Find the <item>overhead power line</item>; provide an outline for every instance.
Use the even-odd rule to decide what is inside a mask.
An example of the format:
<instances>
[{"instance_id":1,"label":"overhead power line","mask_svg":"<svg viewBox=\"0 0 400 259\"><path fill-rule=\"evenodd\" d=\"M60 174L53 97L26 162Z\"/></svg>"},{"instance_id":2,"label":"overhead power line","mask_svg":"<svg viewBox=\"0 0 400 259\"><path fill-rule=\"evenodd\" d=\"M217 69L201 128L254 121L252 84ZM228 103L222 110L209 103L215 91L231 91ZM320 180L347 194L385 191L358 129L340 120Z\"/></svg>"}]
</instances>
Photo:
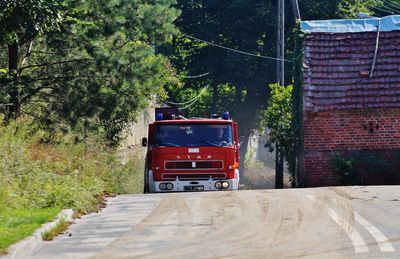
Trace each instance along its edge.
<instances>
[{"instance_id":1,"label":"overhead power line","mask_svg":"<svg viewBox=\"0 0 400 259\"><path fill-rule=\"evenodd\" d=\"M179 110L184 110L188 108L189 108L195 104L200 96L197 98L191 103L184 107L179 108Z\"/></svg>"},{"instance_id":2,"label":"overhead power line","mask_svg":"<svg viewBox=\"0 0 400 259\"><path fill-rule=\"evenodd\" d=\"M386 9L387 10L377 7L370 7L373 9L386 13L394 14L394 12L390 10Z\"/></svg>"},{"instance_id":3,"label":"overhead power line","mask_svg":"<svg viewBox=\"0 0 400 259\"><path fill-rule=\"evenodd\" d=\"M379 7L384 8L391 11L395 13L399 13L400 12L398 8L397 10L398 6L396 9L396 7L392 7L390 3L386 1L383 1L384 5L383 5Z\"/></svg>"},{"instance_id":4,"label":"overhead power line","mask_svg":"<svg viewBox=\"0 0 400 259\"><path fill-rule=\"evenodd\" d=\"M389 6L390 6L395 9L398 13L399 11L400 5L396 4L391 1L387 0L382 0L383 2Z\"/></svg>"},{"instance_id":5,"label":"overhead power line","mask_svg":"<svg viewBox=\"0 0 400 259\"><path fill-rule=\"evenodd\" d=\"M267 56L255 54L227 47L217 44L204 40L199 38L182 33L182 35L195 40L200 41L209 45L223 49L241 54L255 57L260 58L273 60L277 61L294 62L291 60L281 59L274 57Z\"/></svg>"},{"instance_id":6,"label":"overhead power line","mask_svg":"<svg viewBox=\"0 0 400 259\"><path fill-rule=\"evenodd\" d=\"M194 98L188 101L179 103L167 101L164 101L164 103L175 105L184 105L188 104L191 105L192 103L197 101L204 93L209 87L211 85L207 85L207 86L203 88L199 94L200 95L198 95Z\"/></svg>"},{"instance_id":7,"label":"overhead power line","mask_svg":"<svg viewBox=\"0 0 400 259\"><path fill-rule=\"evenodd\" d=\"M183 76L181 77L191 79L200 78L206 76L210 74L209 72L206 73L194 76Z\"/></svg>"}]
</instances>

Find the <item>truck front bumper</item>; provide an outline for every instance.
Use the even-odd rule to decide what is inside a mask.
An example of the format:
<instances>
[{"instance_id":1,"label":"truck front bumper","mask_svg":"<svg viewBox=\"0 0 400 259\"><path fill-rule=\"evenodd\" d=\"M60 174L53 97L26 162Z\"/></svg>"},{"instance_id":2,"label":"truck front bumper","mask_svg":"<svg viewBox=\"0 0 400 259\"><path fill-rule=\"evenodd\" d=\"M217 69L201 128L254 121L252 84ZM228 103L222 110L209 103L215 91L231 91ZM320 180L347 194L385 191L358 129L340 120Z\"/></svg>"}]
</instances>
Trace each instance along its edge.
<instances>
[{"instance_id":1,"label":"truck front bumper","mask_svg":"<svg viewBox=\"0 0 400 259\"><path fill-rule=\"evenodd\" d=\"M149 172L149 191L152 193L156 192L159 193L172 192L205 191L214 191L239 190L239 170L235 169L235 178L233 179L217 180L213 179L203 180L181 180L177 179L172 181L168 180L169 181L153 181L153 176L151 169ZM227 183L229 185L226 187Z\"/></svg>"}]
</instances>

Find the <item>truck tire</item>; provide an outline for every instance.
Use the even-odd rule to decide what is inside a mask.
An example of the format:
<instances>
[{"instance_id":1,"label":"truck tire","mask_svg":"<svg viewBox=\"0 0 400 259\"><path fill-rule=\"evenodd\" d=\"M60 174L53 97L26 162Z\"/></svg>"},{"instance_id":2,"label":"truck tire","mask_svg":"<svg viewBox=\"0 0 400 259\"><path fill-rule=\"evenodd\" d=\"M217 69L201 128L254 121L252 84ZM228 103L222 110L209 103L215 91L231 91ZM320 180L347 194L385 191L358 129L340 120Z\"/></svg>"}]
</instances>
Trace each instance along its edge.
<instances>
[{"instance_id":1,"label":"truck tire","mask_svg":"<svg viewBox=\"0 0 400 259\"><path fill-rule=\"evenodd\" d=\"M144 189L143 193L145 194L149 193L149 182L147 168L145 168L144 173Z\"/></svg>"}]
</instances>

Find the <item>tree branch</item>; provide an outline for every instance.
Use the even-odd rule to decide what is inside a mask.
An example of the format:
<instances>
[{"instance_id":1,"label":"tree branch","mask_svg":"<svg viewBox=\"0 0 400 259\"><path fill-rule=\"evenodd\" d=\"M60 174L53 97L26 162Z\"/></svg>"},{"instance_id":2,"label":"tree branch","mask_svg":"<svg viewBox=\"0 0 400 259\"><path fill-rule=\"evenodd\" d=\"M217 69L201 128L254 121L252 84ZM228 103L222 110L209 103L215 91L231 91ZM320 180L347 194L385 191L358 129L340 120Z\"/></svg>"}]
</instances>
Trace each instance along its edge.
<instances>
[{"instance_id":1,"label":"tree branch","mask_svg":"<svg viewBox=\"0 0 400 259\"><path fill-rule=\"evenodd\" d=\"M0 103L0 107L7 106L11 106L14 104L12 103Z\"/></svg>"},{"instance_id":2,"label":"tree branch","mask_svg":"<svg viewBox=\"0 0 400 259\"><path fill-rule=\"evenodd\" d=\"M71 79L86 78L90 79L91 78L106 78L106 76L100 76L90 75L87 75L83 76L57 76L53 77L39 78L23 82L20 82L20 84L29 84L34 82L43 81L48 81L52 80L54 81L66 79Z\"/></svg>"},{"instance_id":3,"label":"tree branch","mask_svg":"<svg viewBox=\"0 0 400 259\"><path fill-rule=\"evenodd\" d=\"M54 90L56 88L46 85L44 86L42 86L32 90L32 91L25 96L21 98L21 103L25 103L27 101L42 90L46 89L50 89Z\"/></svg>"},{"instance_id":4,"label":"tree branch","mask_svg":"<svg viewBox=\"0 0 400 259\"><path fill-rule=\"evenodd\" d=\"M18 78L21 74L23 65L24 65L28 58L31 54L33 46L33 41L34 40L30 41L29 48L28 46L27 52L25 56L22 61L18 70Z\"/></svg>"},{"instance_id":5,"label":"tree branch","mask_svg":"<svg viewBox=\"0 0 400 259\"><path fill-rule=\"evenodd\" d=\"M68 52L54 52L38 51L33 51L31 52L32 54L37 53L49 55L57 55L64 56L68 54Z\"/></svg>"},{"instance_id":6,"label":"tree branch","mask_svg":"<svg viewBox=\"0 0 400 259\"><path fill-rule=\"evenodd\" d=\"M131 35L123 42L118 46L113 49L113 51L119 50L120 49L130 42L132 42L137 35L142 31L140 30L135 33Z\"/></svg>"},{"instance_id":7,"label":"tree branch","mask_svg":"<svg viewBox=\"0 0 400 259\"><path fill-rule=\"evenodd\" d=\"M62 64L76 62L94 61L96 59L89 58L86 58L82 59L78 59L66 60L57 62L49 63L38 64L30 65L23 67L20 68L20 72L21 71L24 69L38 67L42 67L46 66Z\"/></svg>"},{"instance_id":8,"label":"tree branch","mask_svg":"<svg viewBox=\"0 0 400 259\"><path fill-rule=\"evenodd\" d=\"M118 46L113 49L114 51L118 50L122 48L127 44L133 40L129 39L127 40Z\"/></svg>"}]
</instances>

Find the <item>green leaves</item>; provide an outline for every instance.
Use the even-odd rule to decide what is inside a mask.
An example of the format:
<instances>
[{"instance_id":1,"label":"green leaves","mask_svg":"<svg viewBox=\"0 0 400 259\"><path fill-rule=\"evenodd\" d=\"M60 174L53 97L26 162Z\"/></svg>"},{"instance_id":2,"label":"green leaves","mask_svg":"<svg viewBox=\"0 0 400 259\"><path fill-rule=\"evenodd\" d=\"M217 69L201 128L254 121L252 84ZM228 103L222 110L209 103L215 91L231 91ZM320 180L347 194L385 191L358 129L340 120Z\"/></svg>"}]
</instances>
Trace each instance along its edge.
<instances>
[{"instance_id":1,"label":"green leaves","mask_svg":"<svg viewBox=\"0 0 400 259\"><path fill-rule=\"evenodd\" d=\"M155 4L142 4L138 6L137 12L139 19L139 25L143 28L144 36L143 40L145 40L149 43L155 43L159 44L164 43L174 35L178 34L178 30L173 24L174 20L181 14L178 10L169 8L170 4L174 3L176 1L153 1L159 3Z\"/></svg>"},{"instance_id":2,"label":"green leaves","mask_svg":"<svg viewBox=\"0 0 400 259\"><path fill-rule=\"evenodd\" d=\"M303 1L299 1L300 9L302 16L302 20L317 20L328 19L351 18L356 18L360 12L369 13L370 8L379 5L379 1L373 0L365 0L361 1L357 0L307 0Z\"/></svg>"},{"instance_id":3,"label":"green leaves","mask_svg":"<svg viewBox=\"0 0 400 259\"><path fill-rule=\"evenodd\" d=\"M0 43L6 43L17 42L23 44L33 39L37 34L46 32L58 27L63 20L65 10L65 2L56 0L26 0L22 1L18 0L9 0L0 2Z\"/></svg>"},{"instance_id":4,"label":"green leaves","mask_svg":"<svg viewBox=\"0 0 400 259\"><path fill-rule=\"evenodd\" d=\"M173 23L179 12L172 6L174 0L156 0L152 1L140 0L89 0L85 1L71 0L60 1L52 0L38 0L18 1L12 0L2 6L8 11L1 16L0 20L10 22L1 28L17 35L16 54L13 59L17 65L16 73L11 80L11 89L5 90L4 83L0 89L6 97L8 92L13 94L12 106L24 113L36 117L37 121L47 126L65 123L84 134L91 130L96 131L106 128L106 135L114 145L126 123L131 122L136 118L137 111L144 107L155 94L163 94L164 86L177 83L173 69L166 58L154 53L153 43L162 43L178 32ZM0 64L8 62L4 58ZM34 40L32 45L26 43ZM11 60L10 56L3 56Z\"/></svg>"},{"instance_id":5,"label":"green leaves","mask_svg":"<svg viewBox=\"0 0 400 259\"><path fill-rule=\"evenodd\" d=\"M268 102L268 108L261 114L259 123L260 131L268 127L270 137L267 141L266 145L272 153L276 146L282 149L289 168L289 171L292 175L292 179L295 179L296 153L296 146L298 139L297 133L293 122L292 104L293 105L292 97L293 87L292 85L284 87L277 84L269 84L271 95Z\"/></svg>"},{"instance_id":6,"label":"green leaves","mask_svg":"<svg viewBox=\"0 0 400 259\"><path fill-rule=\"evenodd\" d=\"M275 143L279 143L283 147L285 151L291 151L294 147L294 142L295 136L292 127L292 94L293 88L291 85L284 87L277 84L269 85L271 95L268 103L268 107L264 113L261 117L260 127L267 127L270 131L270 139L267 144L271 151L272 151Z\"/></svg>"}]
</instances>

